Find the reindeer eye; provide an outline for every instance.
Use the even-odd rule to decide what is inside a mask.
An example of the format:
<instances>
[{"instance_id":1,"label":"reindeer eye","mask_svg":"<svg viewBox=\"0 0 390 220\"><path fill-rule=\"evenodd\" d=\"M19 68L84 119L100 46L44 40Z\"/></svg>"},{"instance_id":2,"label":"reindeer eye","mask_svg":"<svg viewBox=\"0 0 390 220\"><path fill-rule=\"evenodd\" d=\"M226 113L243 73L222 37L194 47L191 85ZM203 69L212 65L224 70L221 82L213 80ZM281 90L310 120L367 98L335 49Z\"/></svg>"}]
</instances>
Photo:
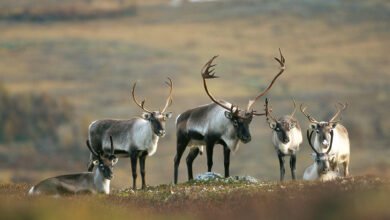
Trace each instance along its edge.
<instances>
[{"instance_id":1,"label":"reindeer eye","mask_svg":"<svg viewBox=\"0 0 390 220\"><path fill-rule=\"evenodd\" d=\"M233 124L234 126L238 126L238 121L237 120L233 120Z\"/></svg>"}]
</instances>

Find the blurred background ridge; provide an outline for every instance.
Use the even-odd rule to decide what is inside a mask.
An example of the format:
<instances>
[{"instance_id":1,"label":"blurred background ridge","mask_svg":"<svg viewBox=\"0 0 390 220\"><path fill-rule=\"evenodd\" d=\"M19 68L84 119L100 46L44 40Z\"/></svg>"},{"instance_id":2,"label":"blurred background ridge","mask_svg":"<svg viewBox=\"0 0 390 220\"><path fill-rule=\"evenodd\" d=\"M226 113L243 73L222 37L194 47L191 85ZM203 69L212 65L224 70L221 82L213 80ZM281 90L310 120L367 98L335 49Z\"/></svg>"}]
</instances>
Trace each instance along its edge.
<instances>
[{"instance_id":1,"label":"blurred background ridge","mask_svg":"<svg viewBox=\"0 0 390 220\"><path fill-rule=\"evenodd\" d=\"M292 107L291 98L308 105L308 110L317 120L326 119L335 111L334 104L339 101L351 104L342 116L344 125L349 129L351 144L351 175L366 174L389 175L389 143L390 117L388 116L390 88L390 64L388 55L390 34L390 4L384 0L334 0L330 1L310 0L280 1L258 0L201 2L191 1L70 0L1 0L0 5L0 135L0 182L26 182L31 183L54 174L84 171L89 157L85 143L89 122L104 118L128 118L139 115L142 111L130 100L130 86L137 80L139 97L146 97L148 108L162 107L167 92L163 82L169 75L174 83L174 103L170 109L176 116L189 108L210 102L201 85L200 69L211 56L219 54L216 71L221 78L209 83L215 96L242 106L259 91L263 89L278 71L278 65L273 59L281 48L286 59L287 69L268 94L275 116L291 113ZM278 161L271 143L270 131L264 117L257 117L251 124L252 141L241 148L231 159L231 175L247 174L263 180L277 180L279 175ZM167 136L160 140L157 154L147 159L147 182L153 185L172 182L173 158L176 152L174 118L167 123ZM130 161L121 159L113 183L114 187L130 186ZM297 172L299 177L312 160L305 140L298 155ZM223 172L222 147L216 147L214 171ZM194 173L206 171L205 156L200 156L194 163ZM179 172L180 182L188 179L183 158ZM308 122L298 111L297 116L304 131L308 126ZM262 109L264 99L256 103L255 108Z\"/></svg>"}]
</instances>

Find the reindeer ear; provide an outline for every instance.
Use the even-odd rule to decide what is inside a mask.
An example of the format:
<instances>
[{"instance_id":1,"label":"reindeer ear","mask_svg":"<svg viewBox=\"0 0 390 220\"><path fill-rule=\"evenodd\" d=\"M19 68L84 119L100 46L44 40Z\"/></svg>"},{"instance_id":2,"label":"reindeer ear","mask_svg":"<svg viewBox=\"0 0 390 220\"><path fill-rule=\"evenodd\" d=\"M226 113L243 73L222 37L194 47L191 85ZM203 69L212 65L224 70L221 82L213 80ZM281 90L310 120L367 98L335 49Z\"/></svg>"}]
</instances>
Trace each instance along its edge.
<instances>
[{"instance_id":1,"label":"reindeer ear","mask_svg":"<svg viewBox=\"0 0 390 220\"><path fill-rule=\"evenodd\" d=\"M269 123L269 125L271 129L275 129L277 125L277 123L272 121L272 122Z\"/></svg>"},{"instance_id":2,"label":"reindeer ear","mask_svg":"<svg viewBox=\"0 0 390 220\"><path fill-rule=\"evenodd\" d=\"M169 112L165 113L164 117L168 119L172 117L172 112Z\"/></svg>"},{"instance_id":3,"label":"reindeer ear","mask_svg":"<svg viewBox=\"0 0 390 220\"><path fill-rule=\"evenodd\" d=\"M96 167L99 163L99 161L98 160L94 160L93 163Z\"/></svg>"},{"instance_id":4,"label":"reindeer ear","mask_svg":"<svg viewBox=\"0 0 390 220\"><path fill-rule=\"evenodd\" d=\"M141 116L143 119L148 120L151 118L151 114L146 112L143 112Z\"/></svg>"},{"instance_id":5,"label":"reindeer ear","mask_svg":"<svg viewBox=\"0 0 390 220\"><path fill-rule=\"evenodd\" d=\"M317 124L315 123L311 123L310 126L311 129L315 130L317 128Z\"/></svg>"},{"instance_id":6,"label":"reindeer ear","mask_svg":"<svg viewBox=\"0 0 390 220\"><path fill-rule=\"evenodd\" d=\"M224 113L226 118L231 119L233 119L233 114L231 112L227 111L224 112L226 113Z\"/></svg>"}]
</instances>

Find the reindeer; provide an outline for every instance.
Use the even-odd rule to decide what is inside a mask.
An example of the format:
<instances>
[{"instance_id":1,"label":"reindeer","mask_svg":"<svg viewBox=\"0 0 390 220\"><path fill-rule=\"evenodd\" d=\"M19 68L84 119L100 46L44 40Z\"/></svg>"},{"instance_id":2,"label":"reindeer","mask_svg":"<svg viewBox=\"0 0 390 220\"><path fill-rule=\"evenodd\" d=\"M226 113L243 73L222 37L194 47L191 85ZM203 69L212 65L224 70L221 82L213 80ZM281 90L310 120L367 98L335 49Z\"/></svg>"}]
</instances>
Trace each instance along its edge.
<instances>
[{"instance_id":1,"label":"reindeer","mask_svg":"<svg viewBox=\"0 0 390 220\"><path fill-rule=\"evenodd\" d=\"M140 102L136 100L135 93L136 83L134 83L132 90L132 97L134 102L144 111L140 117L134 118L127 120L118 120L108 119L95 121L90 124L89 129L89 139L94 150L96 151L100 151L108 147L107 140L109 136L114 136L115 144L114 154L120 157L130 157L131 163L133 182L133 189L136 189L137 169L137 160L139 159L141 178L142 176L142 189L146 189L145 174L145 161L147 156L152 156L156 151L159 138L165 136L165 123L172 115L171 111L166 113L165 112L172 102L172 95L173 85L171 79L168 78L169 82L166 82L170 89L169 94L164 107L161 111L154 111L148 110L145 106L145 99ZM93 154L91 154L91 161L87 170L92 170L94 165L92 162L94 158Z\"/></svg>"},{"instance_id":2,"label":"reindeer","mask_svg":"<svg viewBox=\"0 0 390 220\"><path fill-rule=\"evenodd\" d=\"M335 155L335 159L331 162L330 166L332 171L338 170L338 164L343 164L344 170L344 176L349 176L350 150L350 146L348 134L347 129L343 125L339 123L342 119L336 120L343 111L347 108L347 104L338 103L336 106L336 112L334 116L328 121L323 121L319 122L312 117L306 113L306 108L301 103L300 110L307 118L311 122L310 126L312 130L311 133L315 132L314 143L314 147L318 152L322 153L330 148L330 140L333 134L334 136L334 140L333 147L329 154Z\"/></svg>"},{"instance_id":3,"label":"reindeer","mask_svg":"<svg viewBox=\"0 0 390 220\"><path fill-rule=\"evenodd\" d=\"M331 170L331 164L334 162L335 158L335 154L330 154L333 145L334 131L330 131L330 145L326 152L318 152L314 146L313 146L311 141L313 133L312 131L310 135L309 134L309 130L307 130L307 137L309 144L314 152L314 158L315 162L310 166L306 168L303 175L303 179L306 180L316 180L327 181L332 180L338 177L339 175L337 171Z\"/></svg>"},{"instance_id":4,"label":"reindeer","mask_svg":"<svg viewBox=\"0 0 390 220\"><path fill-rule=\"evenodd\" d=\"M262 116L266 113L258 113L251 108L257 100L268 92L276 80L285 70L285 60L280 50L280 59L275 58L280 65L281 69L277 75L273 79L266 89L252 100L250 100L246 109L241 109L237 106L223 100L217 101L208 90L206 80L219 77L214 74L214 67L217 65L212 63L218 56L212 57L204 66L201 71L204 89L213 103L197 107L186 111L178 116L176 122L177 144L176 155L174 159L174 183L176 184L178 180L178 169L182 155L188 145L191 148L186 160L189 180L193 179L192 163L199 154L203 152L203 146L206 146L206 150L208 171L211 172L213 164L213 151L215 143L223 145L225 177L229 176L230 155L231 151L235 152L238 148L239 142L247 143L251 141L251 135L249 129L249 124L251 123L253 116Z\"/></svg>"},{"instance_id":5,"label":"reindeer","mask_svg":"<svg viewBox=\"0 0 390 220\"><path fill-rule=\"evenodd\" d=\"M96 159L92 162L99 167L93 172L88 172L58 176L46 179L34 186L29 190L29 195L38 195L42 194L47 195L66 195L77 194L92 193L94 194L99 193L110 194L110 181L113 177L113 166L117 163L118 159L114 154L114 148L112 138L110 135L111 149L109 154L100 151L96 152L90 145L87 139L87 146Z\"/></svg>"},{"instance_id":6,"label":"reindeer","mask_svg":"<svg viewBox=\"0 0 390 220\"><path fill-rule=\"evenodd\" d=\"M294 119L294 115L296 111L296 104L293 99L294 108L293 112L289 115L285 115L277 119L272 116L270 111L268 107L268 99L265 100L266 112L266 118L269 125L272 130L272 142L274 146L279 160L280 170L280 181L284 180L285 171L284 164L284 156L290 156L290 166L292 178L294 181L296 178L296 154L299 150L299 146L302 142L302 134L301 129L299 123L295 117Z\"/></svg>"}]
</instances>

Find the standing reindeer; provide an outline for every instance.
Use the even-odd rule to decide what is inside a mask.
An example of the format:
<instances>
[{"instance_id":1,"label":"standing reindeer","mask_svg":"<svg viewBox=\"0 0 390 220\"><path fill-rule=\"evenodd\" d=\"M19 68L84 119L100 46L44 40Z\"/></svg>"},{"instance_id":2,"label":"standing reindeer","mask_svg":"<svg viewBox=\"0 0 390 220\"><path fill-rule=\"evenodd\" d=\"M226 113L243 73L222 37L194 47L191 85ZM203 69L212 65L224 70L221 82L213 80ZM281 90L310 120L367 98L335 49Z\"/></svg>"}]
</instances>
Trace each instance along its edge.
<instances>
[{"instance_id":1,"label":"standing reindeer","mask_svg":"<svg viewBox=\"0 0 390 220\"><path fill-rule=\"evenodd\" d=\"M186 160L188 172L188 179L192 181L193 177L192 165L194 160L203 149L204 144L206 146L207 162L208 170L210 173L213 165L213 151L215 143L223 145L224 159L225 177L229 177L230 153L231 151L235 152L238 148L239 141L246 143L251 142L251 135L249 129L249 124L251 123L253 116L262 116L266 113L258 113L252 109L253 104L261 97L267 93L277 79L283 72L285 68L285 60L280 50L281 59L275 58L280 65L281 69L266 89L252 100L250 100L246 109L241 109L237 106L225 101L217 101L210 93L207 87L206 80L216 78L213 67L215 67L214 60L217 56L210 59L204 66L201 72L204 88L207 94L213 103L197 107L186 111L177 117L176 121L177 143L177 151L174 160L174 183L176 184L178 180L178 169L182 155L188 145L191 148Z\"/></svg>"},{"instance_id":2,"label":"standing reindeer","mask_svg":"<svg viewBox=\"0 0 390 220\"><path fill-rule=\"evenodd\" d=\"M73 174L59 176L50 178L42 181L30 189L29 195L38 195L42 194L47 195L57 195L91 193L101 193L110 194L110 181L113 177L113 166L117 163L118 159L114 154L114 148L112 138L110 135L111 148L109 154L105 153L102 151L98 151L98 153L91 147L87 139L87 146L96 159L92 162L99 167L93 172L88 172Z\"/></svg>"},{"instance_id":3,"label":"standing reindeer","mask_svg":"<svg viewBox=\"0 0 390 220\"><path fill-rule=\"evenodd\" d=\"M344 176L349 176L350 150L350 144L347 129L343 125L339 123L342 119L336 120L342 112L347 108L347 104L338 103L336 106L337 111L333 117L328 121L323 121L319 122L312 117L306 113L306 108L301 103L300 109L302 113L306 116L311 123L310 127L312 129L311 133L316 132L314 138L314 147L316 151L322 153L330 148L330 139L334 136L333 146L329 153L335 156L335 159L331 162L330 166L332 171L338 170L338 164L343 164L344 170Z\"/></svg>"},{"instance_id":4,"label":"standing reindeer","mask_svg":"<svg viewBox=\"0 0 390 220\"><path fill-rule=\"evenodd\" d=\"M115 141L115 154L121 157L130 157L131 163L133 182L133 188L136 189L137 167L137 160L139 159L141 178L142 176L142 189L146 189L145 174L145 161L147 156L152 156L156 151L159 138L165 135L165 123L172 115L171 111L166 113L165 112L172 102L172 95L173 85L171 79L169 78L169 82L166 82L170 89L169 94L164 107L161 111L151 111L145 108L145 100L138 102L135 96L136 83L133 84L132 95L133 101L144 111L140 117L134 118L127 120L112 120L114 119L99 120L92 122L89 127L89 140L92 146L95 151L101 151L109 146L107 142L109 136L113 136ZM91 156L91 161L88 170L92 170L94 165L92 162L95 159L93 153Z\"/></svg>"},{"instance_id":5,"label":"standing reindeer","mask_svg":"<svg viewBox=\"0 0 390 220\"><path fill-rule=\"evenodd\" d=\"M338 177L339 175L337 171L331 170L330 164L334 161L335 157L335 155L334 154L330 154L333 144L333 140L334 134L332 130L330 133L330 145L326 152L318 152L314 147L312 144L311 139L312 139L313 131L309 136L309 130L307 130L307 137L309 144L314 152L314 158L315 162L310 166L306 168L303 175L303 179L306 180L316 180L327 181L332 180Z\"/></svg>"},{"instance_id":6,"label":"standing reindeer","mask_svg":"<svg viewBox=\"0 0 390 220\"><path fill-rule=\"evenodd\" d=\"M302 142L302 134L301 129L299 123L295 117L294 119L294 115L296 111L296 104L293 99L294 107L294 111L289 115L282 116L278 119L274 118L269 110L268 105L268 99L265 100L266 112L266 118L269 125L272 130L272 142L274 146L279 160L280 168L280 180L283 181L285 173L284 162L284 156L290 156L290 166L292 178L294 181L296 178L296 154L299 149L299 146Z\"/></svg>"}]
</instances>

